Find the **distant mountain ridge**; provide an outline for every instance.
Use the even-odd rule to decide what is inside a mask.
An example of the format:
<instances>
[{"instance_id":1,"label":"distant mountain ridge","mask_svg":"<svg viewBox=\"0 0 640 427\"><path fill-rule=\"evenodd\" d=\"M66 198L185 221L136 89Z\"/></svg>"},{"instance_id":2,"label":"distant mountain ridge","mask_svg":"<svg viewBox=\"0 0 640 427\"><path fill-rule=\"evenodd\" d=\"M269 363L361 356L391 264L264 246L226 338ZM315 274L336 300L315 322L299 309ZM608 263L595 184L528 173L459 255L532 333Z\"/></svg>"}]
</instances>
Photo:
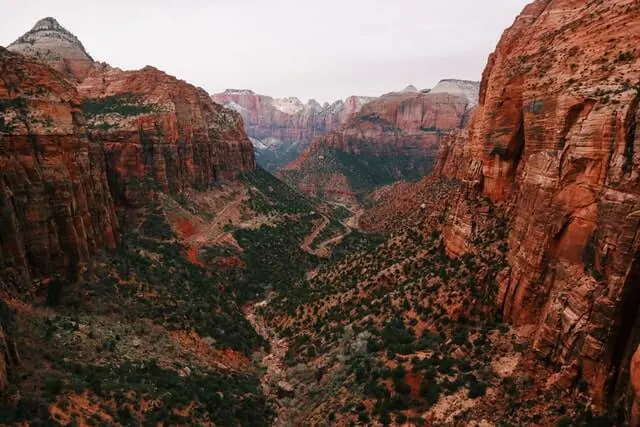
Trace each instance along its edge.
<instances>
[{"instance_id":1,"label":"distant mountain ridge","mask_svg":"<svg viewBox=\"0 0 640 427\"><path fill-rule=\"evenodd\" d=\"M257 161L264 167L271 170L276 170L285 164L293 160L317 137L323 135L345 123L347 119L360 110L368 102L376 98L355 96L329 103L322 104L312 99L305 104L296 97L274 98L245 89L229 89L224 92L211 96L213 100L240 113L244 120L247 132L254 144Z\"/></svg>"},{"instance_id":2,"label":"distant mountain ridge","mask_svg":"<svg viewBox=\"0 0 640 427\"><path fill-rule=\"evenodd\" d=\"M431 170L441 140L448 131L464 128L477 103L479 84L444 79L431 91L419 91L412 85L401 91L389 93L367 103L341 127L318 139L294 161L284 167L280 172L280 176L291 185L310 195L332 201L354 206L360 203L363 195L374 189L397 181L419 179Z\"/></svg>"},{"instance_id":3,"label":"distant mountain ridge","mask_svg":"<svg viewBox=\"0 0 640 427\"><path fill-rule=\"evenodd\" d=\"M306 104L296 97L276 98L258 94L248 89L228 89L224 92L212 95L213 100L240 113L244 120L247 132L253 143L256 150L256 158L259 164L272 171L277 170L296 159L315 139L343 126L367 104L388 95L430 93L446 93L460 96L468 100L470 107L478 104L479 82L451 79L443 79L432 89L419 90L413 85L409 85L400 91L388 93L380 97L362 96L351 96L343 100L321 104L312 98Z\"/></svg>"}]
</instances>

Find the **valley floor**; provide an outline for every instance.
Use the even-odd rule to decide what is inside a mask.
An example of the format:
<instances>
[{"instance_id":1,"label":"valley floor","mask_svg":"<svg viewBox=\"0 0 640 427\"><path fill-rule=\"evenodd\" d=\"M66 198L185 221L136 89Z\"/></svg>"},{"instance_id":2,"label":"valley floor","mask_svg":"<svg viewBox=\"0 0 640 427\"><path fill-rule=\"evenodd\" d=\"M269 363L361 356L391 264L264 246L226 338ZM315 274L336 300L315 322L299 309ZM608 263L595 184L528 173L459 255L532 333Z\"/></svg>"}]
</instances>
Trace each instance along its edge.
<instances>
[{"instance_id":1,"label":"valley floor","mask_svg":"<svg viewBox=\"0 0 640 427\"><path fill-rule=\"evenodd\" d=\"M269 327L268 323L264 317L256 312L258 309L264 307L269 303L269 298L257 303L246 306L244 312L247 319L252 326L270 345L270 351L265 353L260 362L263 367L264 371L260 378L262 391L276 406L276 415L273 421L273 426L286 426L288 423L288 417L286 403L282 401L282 398L293 392L293 388L287 381L287 371L284 362L288 349L288 343L286 339L278 337L274 330Z\"/></svg>"},{"instance_id":2,"label":"valley floor","mask_svg":"<svg viewBox=\"0 0 640 427\"><path fill-rule=\"evenodd\" d=\"M118 253L106 255L83 269L75 285L48 283L32 305L13 298L7 300L15 319L13 331L22 359L11 371L9 394L0 409L0 418L7 424L112 425L150 424L280 426L315 425L578 425L605 420L594 415L580 389L563 382L563 375L529 351L531 338L528 329L513 330L499 321L494 305L496 276L505 268L506 230L499 211L484 199L472 203L484 212L472 251L455 259L444 250L441 219L455 182L425 181L414 186L399 215L387 215L384 191L371 210L355 212L305 198L260 169L218 189L175 197L159 194L158 199L125 224L127 232Z\"/></svg>"}]
</instances>

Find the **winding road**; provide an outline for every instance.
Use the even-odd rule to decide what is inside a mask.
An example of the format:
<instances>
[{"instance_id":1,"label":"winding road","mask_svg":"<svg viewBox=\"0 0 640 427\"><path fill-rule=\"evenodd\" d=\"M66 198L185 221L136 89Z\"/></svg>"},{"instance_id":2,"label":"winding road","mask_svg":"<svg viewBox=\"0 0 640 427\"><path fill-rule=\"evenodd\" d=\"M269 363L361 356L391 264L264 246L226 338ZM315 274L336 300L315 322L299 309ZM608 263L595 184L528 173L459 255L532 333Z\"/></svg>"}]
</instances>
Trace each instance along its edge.
<instances>
[{"instance_id":1,"label":"winding road","mask_svg":"<svg viewBox=\"0 0 640 427\"><path fill-rule=\"evenodd\" d=\"M325 228L329 226L331 221L327 216L320 214L322 217L322 223L314 228L314 231L304 238L301 248L307 252L314 255L325 258L329 257L331 253L329 246L338 243L343 239L352 233L354 228L357 228L362 211L360 210L352 213L350 217L344 221L340 221L340 224L345 228L345 232L332 238L321 242L314 250L311 246L317 237L322 233Z\"/></svg>"}]
</instances>

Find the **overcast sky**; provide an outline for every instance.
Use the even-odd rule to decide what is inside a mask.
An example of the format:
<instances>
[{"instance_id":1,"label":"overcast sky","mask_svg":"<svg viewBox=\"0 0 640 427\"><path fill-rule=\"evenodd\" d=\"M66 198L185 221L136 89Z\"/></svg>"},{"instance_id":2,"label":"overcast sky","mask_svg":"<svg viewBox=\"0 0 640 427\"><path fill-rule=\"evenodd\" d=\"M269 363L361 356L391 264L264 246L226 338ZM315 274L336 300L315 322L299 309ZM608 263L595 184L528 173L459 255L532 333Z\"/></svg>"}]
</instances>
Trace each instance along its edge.
<instances>
[{"instance_id":1,"label":"overcast sky","mask_svg":"<svg viewBox=\"0 0 640 427\"><path fill-rule=\"evenodd\" d=\"M6 46L32 27L41 17L52 16L80 39L93 58L124 69L137 69L150 64L214 93L229 88L245 88L277 97L292 96L328 101L352 95L377 95L413 84L420 88L432 87L441 77L479 80L488 55L493 51L502 32L530 0L178 0L112 0L108 1L46 0L0 0L0 44Z\"/></svg>"}]
</instances>

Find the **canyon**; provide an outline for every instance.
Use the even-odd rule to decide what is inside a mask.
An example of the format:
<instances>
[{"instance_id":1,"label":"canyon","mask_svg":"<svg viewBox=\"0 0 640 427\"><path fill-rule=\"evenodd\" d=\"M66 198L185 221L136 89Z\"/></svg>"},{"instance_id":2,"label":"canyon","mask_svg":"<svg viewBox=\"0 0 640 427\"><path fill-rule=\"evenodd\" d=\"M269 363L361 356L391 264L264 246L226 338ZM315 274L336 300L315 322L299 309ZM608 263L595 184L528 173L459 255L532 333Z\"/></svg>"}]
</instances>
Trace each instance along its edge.
<instances>
[{"instance_id":1,"label":"canyon","mask_svg":"<svg viewBox=\"0 0 640 427\"><path fill-rule=\"evenodd\" d=\"M636 125L640 117L640 3L635 0L535 0L522 11L489 58L480 83L447 79L427 91L411 87L373 99L356 97L332 105L275 99L239 89L213 95L150 66L127 72L93 60L78 39L52 18L46 18L0 53L0 345L0 418L8 424L51 423L271 425L640 425L640 238L640 136ZM265 166L279 170L276 177L255 164L261 154Z\"/></svg>"}]
</instances>

